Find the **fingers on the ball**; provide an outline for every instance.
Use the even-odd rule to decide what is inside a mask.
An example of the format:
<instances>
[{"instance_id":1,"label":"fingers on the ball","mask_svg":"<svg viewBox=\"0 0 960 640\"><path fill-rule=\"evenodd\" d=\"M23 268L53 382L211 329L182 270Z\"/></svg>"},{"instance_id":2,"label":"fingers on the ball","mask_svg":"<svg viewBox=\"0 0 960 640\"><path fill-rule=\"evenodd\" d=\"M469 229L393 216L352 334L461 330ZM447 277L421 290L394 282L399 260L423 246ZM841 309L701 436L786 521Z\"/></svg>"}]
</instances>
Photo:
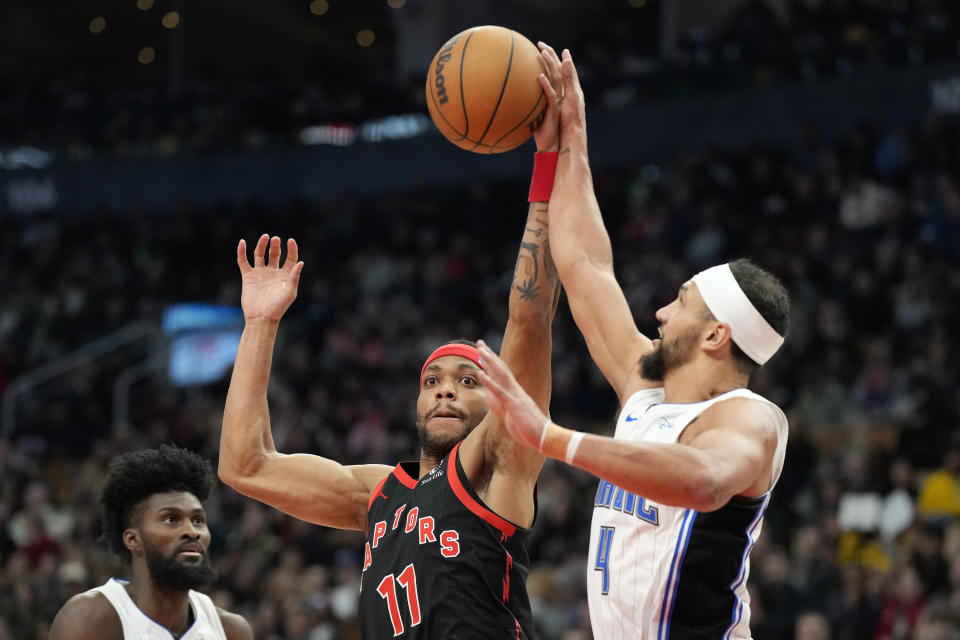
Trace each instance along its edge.
<instances>
[{"instance_id":1,"label":"fingers on the ball","mask_svg":"<svg viewBox=\"0 0 960 640\"><path fill-rule=\"evenodd\" d=\"M540 74L538 77L538 81L543 91L549 106L554 106L557 102L555 89L550 81L545 74Z\"/></svg>"},{"instance_id":2,"label":"fingers on the ball","mask_svg":"<svg viewBox=\"0 0 960 640\"><path fill-rule=\"evenodd\" d=\"M543 54L548 56L552 59L559 60L559 58L556 53L553 47L548 44L541 41L538 44L539 48Z\"/></svg>"}]
</instances>

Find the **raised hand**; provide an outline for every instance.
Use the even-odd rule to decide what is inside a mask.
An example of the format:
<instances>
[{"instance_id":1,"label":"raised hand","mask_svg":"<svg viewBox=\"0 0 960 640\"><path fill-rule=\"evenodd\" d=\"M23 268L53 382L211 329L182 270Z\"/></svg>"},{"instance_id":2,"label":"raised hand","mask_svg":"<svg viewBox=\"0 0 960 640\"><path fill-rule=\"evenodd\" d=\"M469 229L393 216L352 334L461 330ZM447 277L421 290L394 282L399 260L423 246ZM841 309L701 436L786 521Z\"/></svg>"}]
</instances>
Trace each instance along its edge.
<instances>
[{"instance_id":1,"label":"raised hand","mask_svg":"<svg viewBox=\"0 0 960 640\"><path fill-rule=\"evenodd\" d=\"M262 320L278 321L296 297L299 279L304 263L298 260L298 245L292 237L287 242L287 255L282 267L280 265L281 242L279 237L270 238L265 234L260 237L254 250L254 263L252 267L248 260L245 240L240 240L237 249L237 260L242 276L241 306L246 320ZM269 243L269 259L264 260Z\"/></svg>"},{"instance_id":2,"label":"raised hand","mask_svg":"<svg viewBox=\"0 0 960 640\"><path fill-rule=\"evenodd\" d=\"M560 115L560 132L562 144L565 148L575 143L586 148L586 124L584 95L579 81L578 74L571 55L568 49L564 49L562 53L562 61L560 66L564 98L561 104Z\"/></svg>"},{"instance_id":3,"label":"raised hand","mask_svg":"<svg viewBox=\"0 0 960 640\"><path fill-rule=\"evenodd\" d=\"M538 45L546 71L537 78L547 98L547 108L545 112L543 121L534 132L535 143L538 151L555 151L559 149L560 133L560 107L564 94L564 88L561 76L561 62L553 48L540 41Z\"/></svg>"},{"instance_id":4,"label":"raised hand","mask_svg":"<svg viewBox=\"0 0 960 640\"><path fill-rule=\"evenodd\" d=\"M519 384L505 363L481 339L478 344L482 369L479 376L485 388L488 404L493 411L503 419L506 430L511 437L523 444L538 450L542 447L542 437L546 426L547 418L532 399Z\"/></svg>"}]
</instances>

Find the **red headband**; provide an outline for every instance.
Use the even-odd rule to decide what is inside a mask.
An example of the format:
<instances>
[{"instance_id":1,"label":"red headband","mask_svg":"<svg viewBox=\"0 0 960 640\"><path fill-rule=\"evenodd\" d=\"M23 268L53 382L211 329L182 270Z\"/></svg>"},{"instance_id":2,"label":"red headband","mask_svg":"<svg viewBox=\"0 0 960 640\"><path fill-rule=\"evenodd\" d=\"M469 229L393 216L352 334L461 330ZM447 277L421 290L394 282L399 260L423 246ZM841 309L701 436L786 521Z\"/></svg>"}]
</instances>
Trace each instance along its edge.
<instances>
[{"instance_id":1,"label":"red headband","mask_svg":"<svg viewBox=\"0 0 960 640\"><path fill-rule=\"evenodd\" d=\"M466 344L456 343L442 345L432 352L427 358L422 368L420 377L422 386L422 380L426 367L434 360L440 357L447 356L457 356L465 358L480 366L480 361L479 352L477 348Z\"/></svg>"}]
</instances>

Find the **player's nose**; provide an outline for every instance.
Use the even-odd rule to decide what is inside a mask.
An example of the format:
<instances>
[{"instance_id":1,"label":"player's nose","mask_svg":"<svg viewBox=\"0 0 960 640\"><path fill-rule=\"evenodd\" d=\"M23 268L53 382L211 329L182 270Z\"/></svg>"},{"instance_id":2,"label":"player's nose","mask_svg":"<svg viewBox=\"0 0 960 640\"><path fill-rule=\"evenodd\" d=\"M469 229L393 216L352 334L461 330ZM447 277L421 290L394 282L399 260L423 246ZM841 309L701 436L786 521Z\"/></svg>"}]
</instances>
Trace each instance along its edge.
<instances>
[{"instance_id":1,"label":"player's nose","mask_svg":"<svg viewBox=\"0 0 960 640\"><path fill-rule=\"evenodd\" d=\"M662 324L666 323L675 309L678 302L675 298L670 303L659 308L655 314L655 318Z\"/></svg>"},{"instance_id":2,"label":"player's nose","mask_svg":"<svg viewBox=\"0 0 960 640\"><path fill-rule=\"evenodd\" d=\"M456 399L456 390L454 385L448 382L443 382L438 384L435 391L435 397L438 399Z\"/></svg>"}]
</instances>

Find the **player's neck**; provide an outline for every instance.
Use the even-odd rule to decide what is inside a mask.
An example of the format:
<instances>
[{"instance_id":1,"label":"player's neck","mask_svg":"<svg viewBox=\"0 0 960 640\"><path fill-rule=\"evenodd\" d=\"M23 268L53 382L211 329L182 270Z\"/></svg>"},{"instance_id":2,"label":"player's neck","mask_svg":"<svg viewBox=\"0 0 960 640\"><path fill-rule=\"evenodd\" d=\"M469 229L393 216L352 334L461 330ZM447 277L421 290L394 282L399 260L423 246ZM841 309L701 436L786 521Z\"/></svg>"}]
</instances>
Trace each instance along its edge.
<instances>
[{"instance_id":1,"label":"player's neck","mask_svg":"<svg viewBox=\"0 0 960 640\"><path fill-rule=\"evenodd\" d=\"M683 404L701 402L738 388L746 388L750 377L736 370L728 360L719 360L703 356L694 359L668 372L664 381L664 402Z\"/></svg>"},{"instance_id":2,"label":"player's neck","mask_svg":"<svg viewBox=\"0 0 960 640\"><path fill-rule=\"evenodd\" d=\"M421 479L441 462L442 458L437 458L421 453L419 464L419 474L418 479Z\"/></svg>"},{"instance_id":3,"label":"player's neck","mask_svg":"<svg viewBox=\"0 0 960 640\"><path fill-rule=\"evenodd\" d=\"M169 630L175 639L179 637L190 627L194 620L192 609L189 604L188 591L176 590L158 586L151 580L146 569L138 572L135 567L133 578L126 588L132 599L139 609L152 620Z\"/></svg>"}]
</instances>

